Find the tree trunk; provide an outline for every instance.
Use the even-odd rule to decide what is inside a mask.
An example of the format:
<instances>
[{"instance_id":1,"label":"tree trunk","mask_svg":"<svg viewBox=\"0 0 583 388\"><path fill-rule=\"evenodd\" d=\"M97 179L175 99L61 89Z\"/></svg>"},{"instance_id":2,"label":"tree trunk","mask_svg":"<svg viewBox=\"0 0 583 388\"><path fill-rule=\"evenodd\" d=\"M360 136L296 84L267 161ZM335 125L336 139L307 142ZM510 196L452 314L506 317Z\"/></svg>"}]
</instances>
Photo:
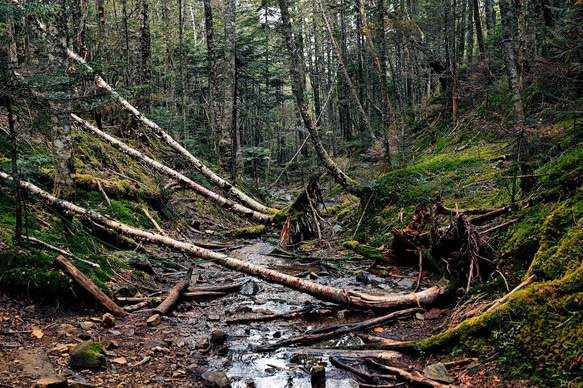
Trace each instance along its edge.
<instances>
[{"instance_id":1,"label":"tree trunk","mask_svg":"<svg viewBox=\"0 0 583 388\"><path fill-rule=\"evenodd\" d=\"M515 59L514 46L512 42L512 29L513 19L510 8L510 2L513 0L500 0L500 7L502 31L504 42L504 46L505 62L507 73L509 88L512 98L512 102L514 118L516 125L523 125L525 118L523 110L521 95L521 91L518 73Z\"/></svg>"},{"instance_id":2,"label":"tree trunk","mask_svg":"<svg viewBox=\"0 0 583 388\"><path fill-rule=\"evenodd\" d=\"M99 58L106 52L105 43L106 39L105 24L106 17L104 5L104 0L96 0L97 25L97 47L94 53L94 58Z\"/></svg>"},{"instance_id":3,"label":"tree trunk","mask_svg":"<svg viewBox=\"0 0 583 388\"><path fill-rule=\"evenodd\" d=\"M233 138L234 132L235 109L236 69L236 0L227 0L225 4L225 62L223 94L223 113L221 122L218 147L219 149L219 164L220 168L227 177L232 179L235 177L233 152L234 144Z\"/></svg>"},{"instance_id":4,"label":"tree trunk","mask_svg":"<svg viewBox=\"0 0 583 388\"><path fill-rule=\"evenodd\" d=\"M95 285L92 281L83 274L64 257L61 255L55 259L55 265L60 268L68 274L84 289L93 297L98 304L114 315L120 317L127 315L125 311L118 306L98 288Z\"/></svg>"},{"instance_id":5,"label":"tree trunk","mask_svg":"<svg viewBox=\"0 0 583 388\"><path fill-rule=\"evenodd\" d=\"M216 140L218 136L217 131L219 127L218 106L217 108L218 100L217 62L215 51L214 28L211 4L211 0L203 0L207 50L207 61L208 83L209 92L208 97L208 105L210 141L211 149L216 151L217 147Z\"/></svg>"},{"instance_id":6,"label":"tree trunk","mask_svg":"<svg viewBox=\"0 0 583 388\"><path fill-rule=\"evenodd\" d=\"M320 160L328 171L341 186L350 193L356 196L362 195L364 191L363 187L352 180L343 172L338 167L330 157L323 146L316 128L309 113L308 106L304 98L304 91L302 87L303 70L292 33L291 23L288 11L287 0L279 0L279 4L282 16L283 28L286 44L290 57L290 70L293 81L293 90L296 100L297 106L304 123L305 128L309 131L314 147Z\"/></svg>"},{"instance_id":7,"label":"tree trunk","mask_svg":"<svg viewBox=\"0 0 583 388\"><path fill-rule=\"evenodd\" d=\"M76 175L73 152L73 144L70 125L68 116L71 110L68 89L68 77L64 76L60 81L58 89L49 92L48 102L52 116L52 143L55 166L53 195L72 202L75 198L75 179ZM64 23L63 14L66 10L64 1L59 0L50 4L60 7L61 11L48 24L46 30L47 40L52 53L49 57L49 65L52 72L58 74L65 74L67 54L62 44L66 39L65 34L67 27Z\"/></svg>"},{"instance_id":8,"label":"tree trunk","mask_svg":"<svg viewBox=\"0 0 583 388\"><path fill-rule=\"evenodd\" d=\"M336 53L345 79L349 87L360 115L362 121L365 127L365 131L373 141L377 141L376 135L374 133L370 124L368 117L365 112L355 87L345 65L342 55L343 54L335 39L323 6L321 0L318 0L318 2L326 28L329 34L330 39L334 47Z\"/></svg>"},{"instance_id":9,"label":"tree trunk","mask_svg":"<svg viewBox=\"0 0 583 388\"><path fill-rule=\"evenodd\" d=\"M152 78L151 38L150 34L148 0L139 0L138 21L138 31L139 69L138 73L139 79L139 84L144 87L140 93L140 99L146 106L146 111L151 115L153 111L151 96Z\"/></svg>"},{"instance_id":10,"label":"tree trunk","mask_svg":"<svg viewBox=\"0 0 583 388\"><path fill-rule=\"evenodd\" d=\"M271 217L262 213L255 211L233 202L194 182L187 177L155 161L123 143L104 133L90 124L86 121L71 113L73 120L83 125L84 129L110 144L112 146L135 159L142 161L164 174L177 180L180 184L192 189L212 201L226 209L234 212L245 218L250 218L258 222L267 223L271 221Z\"/></svg>"},{"instance_id":11,"label":"tree trunk","mask_svg":"<svg viewBox=\"0 0 583 388\"><path fill-rule=\"evenodd\" d=\"M152 243L161 244L185 252L190 253L204 259L213 260L216 264L260 278L269 282L280 284L295 290L306 293L322 300L353 307L379 309L391 309L414 306L434 302L443 294L447 292L447 286L443 285L435 286L421 292L412 294L382 297L364 294L326 286L307 280L285 274L254 264L235 259L227 255L202 248L195 245L127 226L93 211L85 209L71 203L57 198L28 182L22 182L22 186L44 200L48 204L90 219L97 224L124 234L128 234ZM0 176L9 180L13 179L7 174L0 171Z\"/></svg>"}]
</instances>

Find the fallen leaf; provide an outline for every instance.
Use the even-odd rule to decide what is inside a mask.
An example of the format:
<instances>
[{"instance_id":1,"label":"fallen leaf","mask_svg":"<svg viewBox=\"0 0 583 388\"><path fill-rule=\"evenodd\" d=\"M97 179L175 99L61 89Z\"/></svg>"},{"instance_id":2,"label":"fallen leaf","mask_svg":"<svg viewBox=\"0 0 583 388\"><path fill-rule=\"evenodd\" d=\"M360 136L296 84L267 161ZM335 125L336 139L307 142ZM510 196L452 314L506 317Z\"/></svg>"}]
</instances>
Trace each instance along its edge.
<instances>
[{"instance_id":1,"label":"fallen leaf","mask_svg":"<svg viewBox=\"0 0 583 388\"><path fill-rule=\"evenodd\" d=\"M376 332L384 332L385 330L385 329L381 327L378 327L373 330Z\"/></svg>"},{"instance_id":2,"label":"fallen leaf","mask_svg":"<svg viewBox=\"0 0 583 388\"><path fill-rule=\"evenodd\" d=\"M38 338L36 339L41 339L43 337L44 333L39 329L37 329L32 331L31 336Z\"/></svg>"},{"instance_id":3,"label":"fallen leaf","mask_svg":"<svg viewBox=\"0 0 583 388\"><path fill-rule=\"evenodd\" d=\"M124 357L120 357L113 359L112 362L119 364L124 365L128 363L127 359Z\"/></svg>"}]
</instances>

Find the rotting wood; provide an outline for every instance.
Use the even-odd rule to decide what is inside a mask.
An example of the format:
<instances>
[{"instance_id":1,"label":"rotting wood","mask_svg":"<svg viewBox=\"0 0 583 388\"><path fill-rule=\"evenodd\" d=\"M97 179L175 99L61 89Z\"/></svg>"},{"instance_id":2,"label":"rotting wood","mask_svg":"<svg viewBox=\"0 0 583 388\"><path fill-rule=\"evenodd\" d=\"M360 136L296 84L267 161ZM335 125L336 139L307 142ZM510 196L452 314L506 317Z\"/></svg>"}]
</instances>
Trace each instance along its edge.
<instances>
[{"instance_id":1,"label":"rotting wood","mask_svg":"<svg viewBox=\"0 0 583 388\"><path fill-rule=\"evenodd\" d=\"M366 361L367 364L379 370L396 376L401 380L416 386L424 387L441 388L446 388L451 386L447 385L429 379L425 377L418 372L417 371L411 372L398 368L391 366L384 365L371 358L367 358Z\"/></svg>"},{"instance_id":2,"label":"rotting wood","mask_svg":"<svg viewBox=\"0 0 583 388\"><path fill-rule=\"evenodd\" d=\"M276 283L313 296L319 299L343 305L368 309L394 309L435 302L442 295L448 292L448 284L442 283L413 295L407 295L380 297L352 292L319 284L308 280L302 279L254 264L242 261L221 253L211 251L187 242L184 242L131 227L95 212L57 198L29 182L21 181L21 186L25 188L50 205L58 207L66 212L73 213L91 220L97 225L153 243L165 245L177 250L193 254L201 258L214 261L218 265L255 276L272 283ZM0 176L9 180L13 180L8 174L0 171Z\"/></svg>"},{"instance_id":3,"label":"rotting wood","mask_svg":"<svg viewBox=\"0 0 583 388\"><path fill-rule=\"evenodd\" d=\"M386 322L397 318L425 311L421 308L411 308L409 309L394 312L387 315L375 318L365 321L352 324L342 325L339 329L332 331L323 333L309 334L293 337L279 341L276 343L262 346L256 349L262 351L268 351L280 348L281 347L301 343L310 343L338 337L348 333L364 330L374 326L378 326Z\"/></svg>"},{"instance_id":4,"label":"rotting wood","mask_svg":"<svg viewBox=\"0 0 583 388\"><path fill-rule=\"evenodd\" d=\"M179 283L172 288L168 293L168 297L153 310L153 314L158 314L162 316L168 314L168 313L178 301L181 296L190 285L190 279L192 275L192 268L187 273L184 280Z\"/></svg>"},{"instance_id":5,"label":"rotting wood","mask_svg":"<svg viewBox=\"0 0 583 388\"><path fill-rule=\"evenodd\" d=\"M102 291L98 289L92 281L83 274L64 257L61 255L55 258L55 265L56 265L68 274L84 289L93 297L98 304L117 317L122 317L128 314L117 305L106 295Z\"/></svg>"},{"instance_id":6,"label":"rotting wood","mask_svg":"<svg viewBox=\"0 0 583 388\"><path fill-rule=\"evenodd\" d=\"M456 216L460 214L471 215L480 215L490 213L497 210L504 209L502 208L484 208L462 209L458 209L448 208L443 205L439 200L435 204L435 209L437 214L453 216Z\"/></svg>"},{"instance_id":7,"label":"rotting wood","mask_svg":"<svg viewBox=\"0 0 583 388\"><path fill-rule=\"evenodd\" d=\"M193 190L226 209L234 212L245 218L250 218L258 222L265 223L269 223L272 219L272 217L254 210L245 207L211 191L193 181L184 175L152 159L100 130L85 120L71 113L72 120L80 124L87 131L105 141L113 147L135 159L145 162L151 167L170 177L177 180L180 184Z\"/></svg>"},{"instance_id":8,"label":"rotting wood","mask_svg":"<svg viewBox=\"0 0 583 388\"><path fill-rule=\"evenodd\" d=\"M497 217L506 213L510 212L510 207L504 207L502 208L496 209L491 212L483 214L479 216L469 219L469 222L473 225L478 225L491 220Z\"/></svg>"},{"instance_id":9,"label":"rotting wood","mask_svg":"<svg viewBox=\"0 0 583 388\"><path fill-rule=\"evenodd\" d=\"M417 253L423 249L415 239L419 237L425 227L431 220L430 214L428 213L424 204L419 204L416 209L413 219L404 230L393 229L392 233L394 236L388 249L383 250L382 253L386 260L392 262L408 262L417 257Z\"/></svg>"}]
</instances>

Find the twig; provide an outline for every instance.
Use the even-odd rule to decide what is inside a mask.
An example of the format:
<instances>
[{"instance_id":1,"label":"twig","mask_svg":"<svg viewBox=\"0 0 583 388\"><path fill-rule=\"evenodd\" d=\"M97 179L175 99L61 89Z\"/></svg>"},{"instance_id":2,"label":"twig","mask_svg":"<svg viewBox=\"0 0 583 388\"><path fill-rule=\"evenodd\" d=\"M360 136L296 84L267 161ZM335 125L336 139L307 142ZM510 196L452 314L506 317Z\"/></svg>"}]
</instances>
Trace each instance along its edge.
<instances>
[{"instance_id":1,"label":"twig","mask_svg":"<svg viewBox=\"0 0 583 388\"><path fill-rule=\"evenodd\" d=\"M168 235L160 228L160 227L156 221L155 221L146 208L142 208L143 211L146 216L155 227L156 229L161 235L166 236Z\"/></svg>"},{"instance_id":2,"label":"twig","mask_svg":"<svg viewBox=\"0 0 583 388\"><path fill-rule=\"evenodd\" d=\"M372 198L372 195L371 195L368 200L366 204L360 217L354 232L352 238L353 240L361 224L363 217L366 212L366 210Z\"/></svg>"}]
</instances>

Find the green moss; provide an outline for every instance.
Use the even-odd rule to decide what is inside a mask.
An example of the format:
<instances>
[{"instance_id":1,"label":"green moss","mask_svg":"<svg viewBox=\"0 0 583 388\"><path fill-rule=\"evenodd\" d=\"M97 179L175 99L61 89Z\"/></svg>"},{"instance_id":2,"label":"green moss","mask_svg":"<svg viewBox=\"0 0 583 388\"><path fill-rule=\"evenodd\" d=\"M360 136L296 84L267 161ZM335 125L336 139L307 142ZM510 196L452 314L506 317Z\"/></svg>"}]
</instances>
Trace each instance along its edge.
<instances>
[{"instance_id":1,"label":"green moss","mask_svg":"<svg viewBox=\"0 0 583 388\"><path fill-rule=\"evenodd\" d=\"M79 370L91 369L94 370L106 369L107 367L103 345L101 342L85 342L79 343L71 353L69 361L69 365L72 369Z\"/></svg>"},{"instance_id":2,"label":"green moss","mask_svg":"<svg viewBox=\"0 0 583 388\"><path fill-rule=\"evenodd\" d=\"M356 241L346 241L341 244L345 248L350 249L359 254L365 257L372 259L376 261L380 261L384 260L382 252L379 249L362 244L361 244Z\"/></svg>"},{"instance_id":3,"label":"green moss","mask_svg":"<svg viewBox=\"0 0 583 388\"><path fill-rule=\"evenodd\" d=\"M236 229L228 231L226 234L232 237L239 238L255 238L260 236L264 233L266 228L265 225L258 225L254 226L243 228Z\"/></svg>"}]
</instances>

